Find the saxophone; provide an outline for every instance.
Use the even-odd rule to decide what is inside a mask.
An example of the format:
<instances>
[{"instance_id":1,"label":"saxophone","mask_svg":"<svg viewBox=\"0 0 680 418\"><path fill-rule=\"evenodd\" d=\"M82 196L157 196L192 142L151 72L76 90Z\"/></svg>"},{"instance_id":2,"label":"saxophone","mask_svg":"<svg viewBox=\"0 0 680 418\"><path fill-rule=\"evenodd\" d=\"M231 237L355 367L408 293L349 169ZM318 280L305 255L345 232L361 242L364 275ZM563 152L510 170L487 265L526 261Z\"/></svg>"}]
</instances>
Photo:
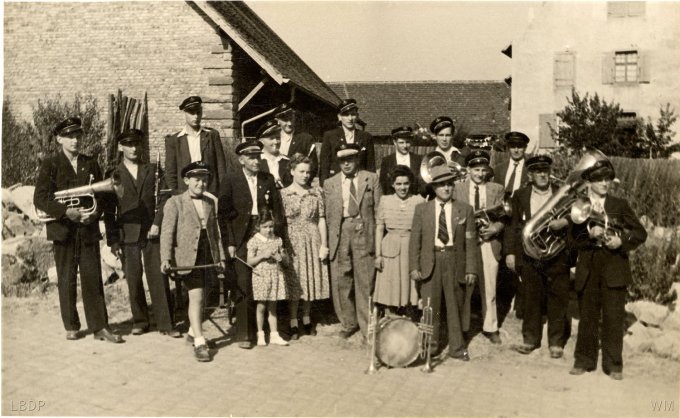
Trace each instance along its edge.
<instances>
[{"instance_id":1,"label":"saxophone","mask_svg":"<svg viewBox=\"0 0 680 418\"><path fill-rule=\"evenodd\" d=\"M603 153L595 149L588 149L559 189L531 218L525 225L522 231L522 244L527 255L538 260L547 260L557 255L566 245L566 239L564 231L553 231L548 227L551 221L569 216L576 223L582 223L587 219L588 215L586 208L588 204L587 200L582 198L588 184L581 177L583 173L597 163L608 159Z\"/></svg>"}]
</instances>

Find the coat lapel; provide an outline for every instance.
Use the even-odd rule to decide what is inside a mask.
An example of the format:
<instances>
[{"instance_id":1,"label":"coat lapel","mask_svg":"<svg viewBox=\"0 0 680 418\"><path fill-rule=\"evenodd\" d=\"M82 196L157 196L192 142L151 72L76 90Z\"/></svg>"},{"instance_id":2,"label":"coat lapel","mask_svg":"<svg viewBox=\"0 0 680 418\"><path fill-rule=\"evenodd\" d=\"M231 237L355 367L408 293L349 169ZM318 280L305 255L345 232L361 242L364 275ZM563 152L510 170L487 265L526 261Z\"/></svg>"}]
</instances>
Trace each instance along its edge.
<instances>
[{"instance_id":1,"label":"coat lapel","mask_svg":"<svg viewBox=\"0 0 680 418\"><path fill-rule=\"evenodd\" d=\"M465 214L464 209L460 205L452 204L452 217L451 221L452 233L452 237L451 242L455 242L456 238L456 232L457 226L461 221L465 219Z\"/></svg>"},{"instance_id":2,"label":"coat lapel","mask_svg":"<svg viewBox=\"0 0 680 418\"><path fill-rule=\"evenodd\" d=\"M186 133L178 138L179 146L179 152L178 154L182 160L177 169L180 170L191 162L191 156L188 143L188 136Z\"/></svg>"},{"instance_id":3,"label":"coat lapel","mask_svg":"<svg viewBox=\"0 0 680 418\"><path fill-rule=\"evenodd\" d=\"M138 170L136 182L136 188L138 195L140 195L146 178L149 173L150 169L149 165L143 164L145 165L140 165L138 166Z\"/></svg>"},{"instance_id":4,"label":"coat lapel","mask_svg":"<svg viewBox=\"0 0 680 418\"><path fill-rule=\"evenodd\" d=\"M364 172L359 172L356 177L357 177L358 186L357 189L357 203L359 207L360 207L364 194L368 185L368 179Z\"/></svg>"},{"instance_id":5,"label":"coat lapel","mask_svg":"<svg viewBox=\"0 0 680 418\"><path fill-rule=\"evenodd\" d=\"M426 207L423 218L424 223L423 232L423 240L425 247L429 246L434 247L434 236L437 225L436 212L435 208L436 200L433 199L427 202Z\"/></svg>"},{"instance_id":6,"label":"coat lapel","mask_svg":"<svg viewBox=\"0 0 680 418\"><path fill-rule=\"evenodd\" d=\"M193 220L195 224L200 225L200 220L192 199L189 194L189 190L183 193L182 198L185 207L184 211L190 213L189 217ZM204 206L205 208L205 203Z\"/></svg>"},{"instance_id":7,"label":"coat lapel","mask_svg":"<svg viewBox=\"0 0 680 418\"><path fill-rule=\"evenodd\" d=\"M208 141L208 131L203 128L201 128L200 135L200 141L201 157L204 162L207 151Z\"/></svg>"}]
</instances>

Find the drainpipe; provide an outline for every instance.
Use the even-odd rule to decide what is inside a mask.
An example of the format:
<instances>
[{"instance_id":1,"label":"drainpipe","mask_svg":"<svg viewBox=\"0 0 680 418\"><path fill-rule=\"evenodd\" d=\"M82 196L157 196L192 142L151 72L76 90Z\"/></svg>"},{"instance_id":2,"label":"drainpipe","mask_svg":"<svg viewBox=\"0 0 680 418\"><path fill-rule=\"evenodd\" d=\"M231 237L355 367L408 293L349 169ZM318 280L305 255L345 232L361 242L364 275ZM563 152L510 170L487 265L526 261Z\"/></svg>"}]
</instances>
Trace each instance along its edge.
<instances>
[{"instance_id":1,"label":"drainpipe","mask_svg":"<svg viewBox=\"0 0 680 418\"><path fill-rule=\"evenodd\" d=\"M269 110L255 116L241 123L241 140L245 139L245 126L249 124L273 113L277 108L273 108ZM242 104L245 105L257 92L261 87L257 87L239 104L239 111L243 108ZM292 103L295 98L296 88L294 85L291 89L291 95L288 103ZM260 86L260 84L264 85L265 80L264 79L257 85Z\"/></svg>"}]
</instances>

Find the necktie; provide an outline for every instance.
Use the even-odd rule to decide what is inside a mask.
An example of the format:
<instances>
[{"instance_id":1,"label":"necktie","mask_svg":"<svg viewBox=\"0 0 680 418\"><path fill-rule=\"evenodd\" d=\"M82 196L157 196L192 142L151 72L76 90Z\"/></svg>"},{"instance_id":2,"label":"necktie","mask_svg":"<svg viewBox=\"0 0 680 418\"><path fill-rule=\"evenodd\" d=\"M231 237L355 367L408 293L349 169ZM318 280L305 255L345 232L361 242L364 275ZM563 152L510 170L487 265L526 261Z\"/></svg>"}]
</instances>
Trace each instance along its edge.
<instances>
[{"instance_id":1,"label":"necktie","mask_svg":"<svg viewBox=\"0 0 680 418\"><path fill-rule=\"evenodd\" d=\"M514 164L513 170L505 188L506 192L512 193L515 181L516 171L519 163L517 162L512 163Z\"/></svg>"},{"instance_id":2,"label":"necktie","mask_svg":"<svg viewBox=\"0 0 680 418\"><path fill-rule=\"evenodd\" d=\"M350 184L349 190L350 194L348 205L348 213L350 217L356 217L359 213L359 207L357 202L356 193L356 189L353 181L354 177L348 177Z\"/></svg>"},{"instance_id":3,"label":"necktie","mask_svg":"<svg viewBox=\"0 0 680 418\"><path fill-rule=\"evenodd\" d=\"M449 239L446 221L446 212L444 207L446 203L440 203L441 208L439 217L438 228L438 238L442 243L446 245L448 243Z\"/></svg>"},{"instance_id":4,"label":"necktie","mask_svg":"<svg viewBox=\"0 0 680 418\"><path fill-rule=\"evenodd\" d=\"M478 184L473 187L475 188L474 205L475 210L479 210L480 208L480 197Z\"/></svg>"}]
</instances>

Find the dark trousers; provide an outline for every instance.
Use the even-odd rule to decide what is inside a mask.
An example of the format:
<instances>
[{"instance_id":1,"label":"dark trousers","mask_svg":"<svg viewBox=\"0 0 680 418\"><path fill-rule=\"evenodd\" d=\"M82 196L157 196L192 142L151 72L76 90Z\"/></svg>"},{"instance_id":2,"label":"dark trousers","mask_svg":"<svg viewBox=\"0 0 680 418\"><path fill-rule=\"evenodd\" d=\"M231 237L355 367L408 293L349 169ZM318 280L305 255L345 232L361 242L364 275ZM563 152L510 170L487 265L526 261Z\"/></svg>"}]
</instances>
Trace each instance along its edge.
<instances>
[{"instance_id":1,"label":"dark trousers","mask_svg":"<svg viewBox=\"0 0 680 418\"><path fill-rule=\"evenodd\" d=\"M124 261L123 266L129 290L129 296L134 327L147 328L150 324L148 308L142 277L145 271L155 319L159 331L170 331L173 327L171 313L174 309L167 276L160 274L160 256L159 252L160 246L157 240L150 241L144 240L137 243L123 244Z\"/></svg>"},{"instance_id":2,"label":"dark trousers","mask_svg":"<svg viewBox=\"0 0 680 418\"><path fill-rule=\"evenodd\" d=\"M564 347L571 331L570 320L567 316L570 283L569 278L569 268L566 257L563 253L548 261L538 261L524 256L521 270L524 292L524 314L522 326L522 331L524 343L537 347L541 346L543 324L542 320L543 314L547 313L548 331L548 344L552 347Z\"/></svg>"},{"instance_id":3,"label":"dark trousers","mask_svg":"<svg viewBox=\"0 0 680 418\"><path fill-rule=\"evenodd\" d=\"M513 299L515 300L514 309L518 318L523 318L523 287L518 275L507 267L505 260L505 255L502 255L499 265L497 280L496 301L498 320L498 327L500 328L511 308Z\"/></svg>"},{"instance_id":4,"label":"dark trousers","mask_svg":"<svg viewBox=\"0 0 680 418\"><path fill-rule=\"evenodd\" d=\"M234 260L234 268L237 278L238 293L242 296L237 298L235 306L236 326L236 341L253 341L256 337L257 328L255 318L255 310L256 305L253 299L252 286L252 269L237 260ZM247 242L252 236L255 229L256 219L251 217L245 236L245 242L236 250L236 256L247 262Z\"/></svg>"},{"instance_id":5,"label":"dark trousers","mask_svg":"<svg viewBox=\"0 0 680 418\"><path fill-rule=\"evenodd\" d=\"M336 255L331 264L331 288L334 308L344 331L352 331L359 327L363 335L366 337L368 317L368 299L373 290L375 274L374 259L370 252L374 249L368 247L366 236L365 225L361 220L349 218L343 221Z\"/></svg>"},{"instance_id":6,"label":"dark trousers","mask_svg":"<svg viewBox=\"0 0 680 418\"><path fill-rule=\"evenodd\" d=\"M598 341L601 337L602 357L602 368L605 373L622 371L622 358L625 312L626 287L619 287L611 288L606 285L607 264L601 255L606 250L600 250L593 255L592 270L587 279L584 287L578 294L580 317L575 353L575 361L574 366L588 370L593 370L597 367L598 353ZM602 326L600 331L600 318L602 318Z\"/></svg>"},{"instance_id":7,"label":"dark trousers","mask_svg":"<svg viewBox=\"0 0 680 418\"><path fill-rule=\"evenodd\" d=\"M66 241L57 241L53 242L54 254L58 278L58 286L61 315L64 326L67 331L77 331L82 327L76 307L77 297L77 272L80 271L81 291L87 325L89 330L96 332L108 326L108 320L103 287L100 259L99 242L85 244L81 241L80 232L76 231L73 236Z\"/></svg>"},{"instance_id":8,"label":"dark trousers","mask_svg":"<svg viewBox=\"0 0 680 418\"><path fill-rule=\"evenodd\" d=\"M432 346L441 348L445 346L445 342L440 340L440 329L442 322L442 303L445 304L446 315L445 319L447 326L448 334L449 354L453 356L461 354L465 347L462 319L465 315L463 311L465 304L465 290L464 285L459 284L454 277L454 251L436 251L434 268L430 278L422 282L420 289L424 307L429 297L433 315L433 327Z\"/></svg>"}]
</instances>

